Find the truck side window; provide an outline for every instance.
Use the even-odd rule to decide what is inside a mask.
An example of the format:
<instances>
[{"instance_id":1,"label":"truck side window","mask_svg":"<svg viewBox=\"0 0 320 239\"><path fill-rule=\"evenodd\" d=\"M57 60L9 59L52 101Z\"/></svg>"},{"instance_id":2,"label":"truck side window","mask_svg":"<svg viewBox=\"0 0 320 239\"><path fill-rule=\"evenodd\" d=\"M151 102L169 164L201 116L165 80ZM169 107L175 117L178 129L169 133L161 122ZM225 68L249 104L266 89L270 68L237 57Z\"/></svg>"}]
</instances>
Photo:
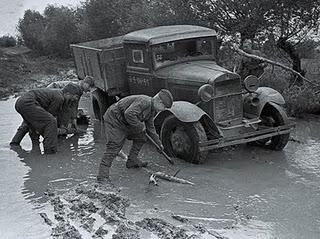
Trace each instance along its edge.
<instances>
[{"instance_id":1,"label":"truck side window","mask_svg":"<svg viewBox=\"0 0 320 239\"><path fill-rule=\"evenodd\" d=\"M135 63L144 63L143 52L142 50L132 50L132 55L134 64Z\"/></svg>"}]
</instances>

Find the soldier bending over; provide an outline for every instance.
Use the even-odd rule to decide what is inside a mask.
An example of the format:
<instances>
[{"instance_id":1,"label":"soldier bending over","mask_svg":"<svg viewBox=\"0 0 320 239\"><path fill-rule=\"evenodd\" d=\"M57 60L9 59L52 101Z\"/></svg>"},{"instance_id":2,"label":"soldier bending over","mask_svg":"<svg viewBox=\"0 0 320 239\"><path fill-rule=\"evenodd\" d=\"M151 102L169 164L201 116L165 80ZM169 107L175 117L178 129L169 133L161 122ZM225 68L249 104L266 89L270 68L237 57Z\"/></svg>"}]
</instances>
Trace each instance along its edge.
<instances>
[{"instance_id":1,"label":"soldier bending over","mask_svg":"<svg viewBox=\"0 0 320 239\"><path fill-rule=\"evenodd\" d=\"M43 136L44 154L51 154L57 152L58 129L56 117L62 109L64 105L69 105L71 101L77 101L79 96L79 87L75 87L74 85L69 85L61 90L44 88L40 89L31 90L23 94L16 102L15 107L17 111L22 117L24 121L22 125L26 125L30 135L33 145L39 144L39 135ZM12 141L10 145L19 145L20 141L20 137L18 142ZM14 139L19 138L15 135ZM20 128L18 130L19 133Z\"/></svg>"},{"instance_id":2,"label":"soldier bending over","mask_svg":"<svg viewBox=\"0 0 320 239\"><path fill-rule=\"evenodd\" d=\"M169 90L161 89L153 98L145 95L134 95L126 97L109 107L104 115L105 129L107 139L106 150L101 161L97 178L98 182L106 182L109 178L109 170L114 159L122 149L126 138L133 141L126 164L126 168L138 168L147 166L147 162L143 162L137 158L142 147L147 140L146 133L148 133L160 147L163 150L163 146L155 129L154 122L155 113L165 110L165 108L171 108L173 101L173 97Z\"/></svg>"}]
</instances>

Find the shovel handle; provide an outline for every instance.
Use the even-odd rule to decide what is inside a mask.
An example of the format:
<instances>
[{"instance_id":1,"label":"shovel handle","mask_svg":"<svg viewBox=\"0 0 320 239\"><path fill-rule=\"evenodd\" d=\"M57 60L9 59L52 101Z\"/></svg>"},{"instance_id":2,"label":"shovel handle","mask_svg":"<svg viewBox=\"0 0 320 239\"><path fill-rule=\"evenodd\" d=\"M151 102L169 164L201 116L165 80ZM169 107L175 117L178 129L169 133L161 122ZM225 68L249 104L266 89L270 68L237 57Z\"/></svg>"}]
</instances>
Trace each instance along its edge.
<instances>
[{"instance_id":1,"label":"shovel handle","mask_svg":"<svg viewBox=\"0 0 320 239\"><path fill-rule=\"evenodd\" d=\"M167 159L169 163L173 165L174 163L174 161L163 151L165 150L160 150L159 152ZM159 145L147 134L146 135L147 137L151 142L158 150L160 149Z\"/></svg>"}]
</instances>

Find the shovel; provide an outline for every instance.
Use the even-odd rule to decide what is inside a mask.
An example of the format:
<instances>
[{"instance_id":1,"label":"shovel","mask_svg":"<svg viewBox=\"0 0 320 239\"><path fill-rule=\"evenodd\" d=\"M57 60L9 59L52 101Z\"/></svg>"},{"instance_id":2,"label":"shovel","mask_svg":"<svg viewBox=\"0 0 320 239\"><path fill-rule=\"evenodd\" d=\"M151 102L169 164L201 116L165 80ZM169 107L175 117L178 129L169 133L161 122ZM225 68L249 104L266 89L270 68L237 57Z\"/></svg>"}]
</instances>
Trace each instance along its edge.
<instances>
[{"instance_id":1,"label":"shovel","mask_svg":"<svg viewBox=\"0 0 320 239\"><path fill-rule=\"evenodd\" d=\"M147 137L151 142L155 147L156 145L156 147L161 154L167 159L169 163L173 165L174 163L174 161L163 151L165 150L160 150L160 148L158 144L147 134L146 135Z\"/></svg>"}]
</instances>

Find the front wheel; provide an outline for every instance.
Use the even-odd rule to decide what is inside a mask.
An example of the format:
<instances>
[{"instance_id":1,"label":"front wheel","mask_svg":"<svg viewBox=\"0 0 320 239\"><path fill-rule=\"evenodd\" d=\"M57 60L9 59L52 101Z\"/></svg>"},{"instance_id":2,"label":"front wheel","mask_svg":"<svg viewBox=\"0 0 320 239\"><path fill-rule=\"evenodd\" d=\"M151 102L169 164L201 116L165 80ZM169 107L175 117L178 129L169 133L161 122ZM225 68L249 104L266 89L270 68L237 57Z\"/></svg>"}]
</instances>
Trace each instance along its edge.
<instances>
[{"instance_id":1,"label":"front wheel","mask_svg":"<svg viewBox=\"0 0 320 239\"><path fill-rule=\"evenodd\" d=\"M276 127L284 125L288 123L288 118L284 110L280 106L278 107L273 106L269 104L262 110L261 117L260 117L262 121L260 125L265 126L272 127ZM273 150L282 150L287 144L289 140L289 135L291 134L287 133L289 134L285 134L274 136L273 137L257 141L256 142L257 144Z\"/></svg>"},{"instance_id":2,"label":"front wheel","mask_svg":"<svg viewBox=\"0 0 320 239\"><path fill-rule=\"evenodd\" d=\"M199 143L207 141L207 137L204 129L200 122L188 123L182 122L172 115L167 117L163 123L161 129L161 137L166 153L171 156L180 158L184 160L195 164L199 164L204 162L207 156L208 151L200 151Z\"/></svg>"}]
</instances>

